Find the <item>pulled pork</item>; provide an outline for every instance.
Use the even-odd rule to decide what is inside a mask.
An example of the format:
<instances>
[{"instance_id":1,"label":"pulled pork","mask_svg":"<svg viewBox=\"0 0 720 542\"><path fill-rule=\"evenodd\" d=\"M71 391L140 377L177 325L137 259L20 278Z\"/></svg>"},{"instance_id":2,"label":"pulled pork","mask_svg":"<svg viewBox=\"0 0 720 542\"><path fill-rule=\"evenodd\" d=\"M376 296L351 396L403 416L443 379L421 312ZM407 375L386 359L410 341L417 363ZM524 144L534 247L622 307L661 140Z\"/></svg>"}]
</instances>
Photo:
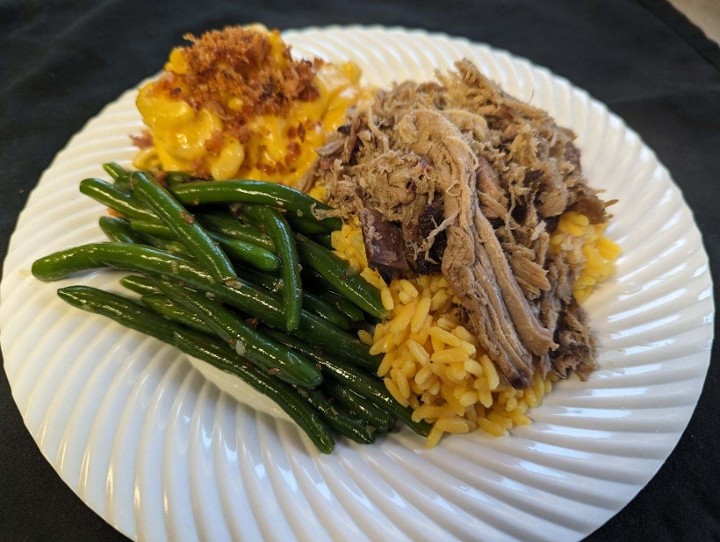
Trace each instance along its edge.
<instances>
[{"instance_id":1,"label":"pulled pork","mask_svg":"<svg viewBox=\"0 0 720 542\"><path fill-rule=\"evenodd\" d=\"M585 313L572 297L572 285L578 272L561 257L549 254L549 237L560 215L568 210L578 210L595 222L607 221L606 206L587 185L582 175L573 132L557 126L546 113L510 97L480 73L469 60L456 63L456 71L439 76L439 83L404 82L378 94L373 104L351 111L346 123L319 153L316 179L325 184L329 200L343 216L360 216L369 262L388 279L407 273L442 273L462 303L463 318L510 384L519 390L528 386L536 369L565 377L572 370L584 379L595 367L595 342L588 330Z\"/></svg>"}]
</instances>

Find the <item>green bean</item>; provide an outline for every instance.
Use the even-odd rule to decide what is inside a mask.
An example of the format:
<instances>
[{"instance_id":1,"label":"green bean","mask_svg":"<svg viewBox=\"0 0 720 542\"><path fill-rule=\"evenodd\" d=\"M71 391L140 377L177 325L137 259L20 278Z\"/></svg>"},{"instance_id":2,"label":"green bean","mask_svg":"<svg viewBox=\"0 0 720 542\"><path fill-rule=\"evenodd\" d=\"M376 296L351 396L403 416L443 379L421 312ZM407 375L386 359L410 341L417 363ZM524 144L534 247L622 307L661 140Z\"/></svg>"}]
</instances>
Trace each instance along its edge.
<instances>
[{"instance_id":1,"label":"green bean","mask_svg":"<svg viewBox=\"0 0 720 542\"><path fill-rule=\"evenodd\" d=\"M326 379L322 386L322 390L326 392L330 397L334 399L351 414L371 425L379 431L385 432L390 430L393 426L395 421L391 415L385 410L378 407L374 404L369 402L363 397L356 392L332 379Z\"/></svg>"},{"instance_id":2,"label":"green bean","mask_svg":"<svg viewBox=\"0 0 720 542\"><path fill-rule=\"evenodd\" d=\"M341 293L337 291L333 285L319 273L307 265L303 267L301 275L302 275L303 283L306 284L308 289L318 292L330 292L344 298Z\"/></svg>"},{"instance_id":3,"label":"green bean","mask_svg":"<svg viewBox=\"0 0 720 542\"><path fill-rule=\"evenodd\" d=\"M342 330L350 330L352 327L352 322L340 311L319 296L304 290L303 293L303 308L308 311L326 320ZM274 293L283 291L283 279L263 273L255 272L245 268L241 273L241 277Z\"/></svg>"},{"instance_id":4,"label":"green bean","mask_svg":"<svg viewBox=\"0 0 720 542\"><path fill-rule=\"evenodd\" d=\"M166 173L165 182L168 187L173 187L188 181L189 179L193 179L191 175L184 172L172 171Z\"/></svg>"},{"instance_id":5,"label":"green bean","mask_svg":"<svg viewBox=\"0 0 720 542\"><path fill-rule=\"evenodd\" d=\"M60 280L78 272L105 267L109 267L144 273L171 276L194 288L215 294L218 300L229 304L273 327L282 328L285 324L282 303L278 296L239 279L231 287L215 282L209 274L195 263L183 257L148 246L119 243L93 243L57 252L36 260L32 266L32 274L41 281ZM368 348L350 335L307 311L302 311L299 329L292 333L323 347L327 351L354 365L364 367L372 371L378 368L380 357L369 353Z\"/></svg>"},{"instance_id":6,"label":"green bean","mask_svg":"<svg viewBox=\"0 0 720 542\"><path fill-rule=\"evenodd\" d=\"M282 258L269 250L259 246L242 240L229 238L221 234L210 231L209 234L214 241L218 242L230 257L238 261L251 265L259 270L268 272L280 270L282 263Z\"/></svg>"},{"instance_id":7,"label":"green bean","mask_svg":"<svg viewBox=\"0 0 720 542\"><path fill-rule=\"evenodd\" d=\"M148 206L171 228L178 238L189 251L216 281L223 283L238 279L235 271L227 256L214 242L204 229L184 207L177 202L169 192L158 184L151 175L143 172L134 172L131 176L131 184L135 195Z\"/></svg>"},{"instance_id":8,"label":"green bean","mask_svg":"<svg viewBox=\"0 0 720 542\"><path fill-rule=\"evenodd\" d=\"M194 256L189 251L185 245L179 241L151 235L145 233L146 244L178 255L190 259L194 260Z\"/></svg>"},{"instance_id":9,"label":"green bean","mask_svg":"<svg viewBox=\"0 0 720 542\"><path fill-rule=\"evenodd\" d=\"M143 275L127 275L119 280L121 285L130 290L141 295L151 295L158 294L159 291L152 281Z\"/></svg>"},{"instance_id":10,"label":"green bean","mask_svg":"<svg viewBox=\"0 0 720 542\"><path fill-rule=\"evenodd\" d=\"M320 297L304 290L302 294L303 296L303 308L308 311L326 320L341 329L346 331L352 329L352 323L343 313L335 308L332 304L327 302ZM241 278L245 279L274 293L282 292L283 288L283 281L281 278L247 269L243 269L240 273Z\"/></svg>"},{"instance_id":11,"label":"green bean","mask_svg":"<svg viewBox=\"0 0 720 542\"><path fill-rule=\"evenodd\" d=\"M257 286L259 286L274 293L278 293L282 291L283 287L283 282L282 278L270 274L247 268L244 268L239 271L239 275L241 279L248 281Z\"/></svg>"},{"instance_id":12,"label":"green bean","mask_svg":"<svg viewBox=\"0 0 720 542\"><path fill-rule=\"evenodd\" d=\"M303 308L325 320L341 330L348 331L352 328L352 323L346 318L344 314L339 311L329 303L309 292L303 292Z\"/></svg>"},{"instance_id":13,"label":"green bean","mask_svg":"<svg viewBox=\"0 0 720 542\"><path fill-rule=\"evenodd\" d=\"M266 232L272 239L281 262L281 273L283 281L282 298L285 311L285 327L289 332L298 329L303 300L299 259L292 231L287 222L277 210L269 207L260 205L246 204L243 211L256 223L263 226Z\"/></svg>"},{"instance_id":14,"label":"green bean","mask_svg":"<svg viewBox=\"0 0 720 542\"><path fill-rule=\"evenodd\" d=\"M352 322L359 322L367 319L365 312L354 303L348 299L334 287L332 283L308 265L306 265L302 271L303 282L311 292L318 292L318 295L337 308ZM372 317L376 321L379 319Z\"/></svg>"},{"instance_id":15,"label":"green bean","mask_svg":"<svg viewBox=\"0 0 720 542\"><path fill-rule=\"evenodd\" d=\"M124 168L116 162L104 163L103 166L104 170L113 178L113 183L114 187L123 192L130 192L129 175L131 174Z\"/></svg>"},{"instance_id":16,"label":"green bean","mask_svg":"<svg viewBox=\"0 0 720 542\"><path fill-rule=\"evenodd\" d=\"M293 231L313 236L320 234L327 234L332 233L325 226L319 223L313 218L312 219L297 217L290 213L284 213L283 216ZM246 204L232 204L238 206L238 214L244 221L255 222L245 211L246 207L250 205L261 205L259 204L244 203Z\"/></svg>"},{"instance_id":17,"label":"green bean","mask_svg":"<svg viewBox=\"0 0 720 542\"><path fill-rule=\"evenodd\" d=\"M249 364L242 363L239 358L219 340L211 338L203 337L184 331L176 331L174 336L176 345L184 352L194 357L209 363L222 370L238 375L248 384L274 401L299 425L321 452L330 454L334 447L334 440L327 426L321 419L317 412L289 385L263 373Z\"/></svg>"},{"instance_id":18,"label":"green bean","mask_svg":"<svg viewBox=\"0 0 720 542\"><path fill-rule=\"evenodd\" d=\"M317 234L313 236L314 240L326 248L331 250L333 249L332 242L332 232L326 232L324 233ZM305 232L300 232L303 233Z\"/></svg>"},{"instance_id":19,"label":"green bean","mask_svg":"<svg viewBox=\"0 0 720 542\"><path fill-rule=\"evenodd\" d=\"M129 221L125 219L106 216L101 216L98 221L100 227L110 241L130 243L144 243L145 239L139 234L131 229Z\"/></svg>"},{"instance_id":20,"label":"green bean","mask_svg":"<svg viewBox=\"0 0 720 542\"><path fill-rule=\"evenodd\" d=\"M128 218L143 219L156 219L155 214L149 209L129 194L123 192L109 183L101 179L93 178L89 178L81 181L79 185L80 192Z\"/></svg>"},{"instance_id":21,"label":"green bean","mask_svg":"<svg viewBox=\"0 0 720 542\"><path fill-rule=\"evenodd\" d=\"M174 302L168 296L161 294L153 293L140 297L143 304L161 316L184 325L189 328L210 335L214 334L214 330L194 312L189 310Z\"/></svg>"},{"instance_id":22,"label":"green bean","mask_svg":"<svg viewBox=\"0 0 720 542\"><path fill-rule=\"evenodd\" d=\"M425 421L415 422L412 418L412 409L404 406L397 402L387 390L381 380L349 366L339 360L333 358L311 347L303 341L295 337L291 337L276 330L265 330L266 335L302 353L310 359L315 361L330 375L338 381L370 401L378 407L387 411L396 417L418 434L425 436L429 433L431 426Z\"/></svg>"},{"instance_id":23,"label":"green bean","mask_svg":"<svg viewBox=\"0 0 720 542\"><path fill-rule=\"evenodd\" d=\"M111 242L107 243L92 243L59 251L39 259L32 264L32 274L40 280L47 282L61 279L78 272L106 267L111 267L136 271L171 275L177 270L183 267L189 267L200 276L211 279L208 274L186 259L162 250L152 247L136 244Z\"/></svg>"},{"instance_id":24,"label":"green bean","mask_svg":"<svg viewBox=\"0 0 720 542\"><path fill-rule=\"evenodd\" d=\"M325 233L329 233L327 228L313 219L301 218L288 215L287 217L287 221L294 231L307 235L313 235Z\"/></svg>"},{"instance_id":25,"label":"green bean","mask_svg":"<svg viewBox=\"0 0 720 542\"><path fill-rule=\"evenodd\" d=\"M118 179L128 175L128 171L119 164L115 162L103 163L103 169L111 176L113 180L118 180Z\"/></svg>"},{"instance_id":26,"label":"green bean","mask_svg":"<svg viewBox=\"0 0 720 542\"><path fill-rule=\"evenodd\" d=\"M298 386L313 388L320 384L322 376L318 368L303 356L296 353L259 332L251 325L240 319L230 311L222 306L208 300L207 296L190 290L166 280L159 280L155 282L159 289L174 302L194 312L224 340L235 348L237 352L260 368L282 380Z\"/></svg>"},{"instance_id":27,"label":"green bean","mask_svg":"<svg viewBox=\"0 0 720 542\"><path fill-rule=\"evenodd\" d=\"M127 327L147 334L174 345L184 352L217 368L240 378L256 390L271 399L297 423L322 453L331 453L334 447L334 442L329 429L307 402L298 395L292 387L256 369L221 342L198 333L186 329L154 313L149 309L133 301L121 296L86 286L71 286L57 290L58 294L64 301L83 310L108 317Z\"/></svg>"},{"instance_id":28,"label":"green bean","mask_svg":"<svg viewBox=\"0 0 720 542\"><path fill-rule=\"evenodd\" d=\"M296 390L300 396L306 399L312 407L316 409L330 425L332 427L341 434L361 444L370 444L374 442L375 438L375 428L358 419L354 418L339 409L334 405L319 391L297 388Z\"/></svg>"},{"instance_id":29,"label":"green bean","mask_svg":"<svg viewBox=\"0 0 720 542\"><path fill-rule=\"evenodd\" d=\"M331 291L319 292L317 296L335 308L351 322L357 323L363 321L365 318L364 313L354 304L345 298Z\"/></svg>"},{"instance_id":30,"label":"green bean","mask_svg":"<svg viewBox=\"0 0 720 542\"><path fill-rule=\"evenodd\" d=\"M175 345L188 354L207 362L224 371L239 377L254 388L276 402L306 432L322 452L329 453L333 450L332 436L316 414L291 387L243 362L242 358L220 342L182 327L154 313L148 309L126 298L86 286L72 286L58 290L58 295L64 300L72 305L87 311L109 317L126 326Z\"/></svg>"},{"instance_id":31,"label":"green bean","mask_svg":"<svg viewBox=\"0 0 720 542\"><path fill-rule=\"evenodd\" d=\"M173 344L173 329L168 320L160 316L138 303L122 296L87 286L71 286L57 290L58 296L68 303L83 310L108 317L130 328L152 336L168 343Z\"/></svg>"},{"instance_id":32,"label":"green bean","mask_svg":"<svg viewBox=\"0 0 720 542\"><path fill-rule=\"evenodd\" d=\"M302 262L316 271L332 284L335 289L370 315L382 319L388 317L388 312L383 306L379 291L353 270L347 263L332 252L301 234L296 235L298 249Z\"/></svg>"},{"instance_id":33,"label":"green bean","mask_svg":"<svg viewBox=\"0 0 720 542\"><path fill-rule=\"evenodd\" d=\"M129 226L134 232L149 234L168 239L175 239L177 238L171 228L161 221L156 219L157 220L134 220L130 221Z\"/></svg>"},{"instance_id":34,"label":"green bean","mask_svg":"<svg viewBox=\"0 0 720 542\"><path fill-rule=\"evenodd\" d=\"M219 243L230 259L248 264L263 271L275 271L280 268L280 258L271 251L251 243L230 237L208 230L208 234L215 242ZM130 222L130 227L133 231L148 234L167 239L177 239L171 228L159 221L134 220Z\"/></svg>"},{"instance_id":35,"label":"green bean","mask_svg":"<svg viewBox=\"0 0 720 542\"><path fill-rule=\"evenodd\" d=\"M203 212L196 215L196 219L207 229L234 239L241 240L261 247L274 252L275 248L272 240L257 227L249 224L243 224L236 218L228 214L212 213Z\"/></svg>"},{"instance_id":36,"label":"green bean","mask_svg":"<svg viewBox=\"0 0 720 542\"><path fill-rule=\"evenodd\" d=\"M297 190L281 184L251 180L230 180L219 182L191 182L173 188L173 192L180 202L190 205L198 205L212 203L253 203L272 206L283 209L294 216L316 221L328 230L336 230L341 228L342 224L341 220L337 218L315 219L314 210L330 210L329 206Z\"/></svg>"}]
</instances>

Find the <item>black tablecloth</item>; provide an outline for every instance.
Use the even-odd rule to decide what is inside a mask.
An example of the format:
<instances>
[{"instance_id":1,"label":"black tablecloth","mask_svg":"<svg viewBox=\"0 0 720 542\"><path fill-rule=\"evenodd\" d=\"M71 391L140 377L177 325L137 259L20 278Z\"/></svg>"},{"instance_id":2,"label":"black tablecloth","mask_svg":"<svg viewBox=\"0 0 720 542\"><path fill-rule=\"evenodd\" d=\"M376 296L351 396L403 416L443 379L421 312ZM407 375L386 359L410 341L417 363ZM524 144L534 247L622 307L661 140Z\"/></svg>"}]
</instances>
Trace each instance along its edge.
<instances>
[{"instance_id":1,"label":"black tablecloth","mask_svg":"<svg viewBox=\"0 0 720 542\"><path fill-rule=\"evenodd\" d=\"M234 2L160 1L16 1L0 0L0 243L3 253L27 195L55 154L86 121L126 89L160 69L171 47L180 43L182 33L257 21L279 29L350 23L396 25L449 33L507 50L553 70L589 92L619 114L652 147L671 172L693 210L716 274L720 245L720 50L668 4L660 1L562 1L510 0L466 1L308 0L301 2L271 0ZM720 539L720 469L718 449L720 430L720 402L715 395L719 391L720 361L716 343L705 388L696 411L679 444L657 475L624 510L588 538L593 541L638 539L703 541ZM24 425L3 372L0 376L0 540L100 541L125 539L82 503L47 464Z\"/></svg>"}]
</instances>

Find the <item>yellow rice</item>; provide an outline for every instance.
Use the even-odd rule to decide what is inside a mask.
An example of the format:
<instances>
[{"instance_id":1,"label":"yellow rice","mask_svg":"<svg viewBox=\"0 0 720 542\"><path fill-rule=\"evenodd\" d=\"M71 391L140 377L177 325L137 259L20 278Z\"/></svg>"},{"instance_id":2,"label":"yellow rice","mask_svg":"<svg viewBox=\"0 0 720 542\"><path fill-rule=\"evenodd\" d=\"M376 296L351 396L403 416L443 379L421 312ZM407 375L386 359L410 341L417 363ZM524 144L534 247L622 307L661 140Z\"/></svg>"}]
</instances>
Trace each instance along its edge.
<instances>
[{"instance_id":1,"label":"yellow rice","mask_svg":"<svg viewBox=\"0 0 720 542\"><path fill-rule=\"evenodd\" d=\"M333 248L360 274L379 289L384 306L390 313L389 318L376 326L373 334L361 330L358 335L374 354L384 354L378 372L388 390L398 402L413 409L413 419L427 421L433 425L426 442L427 447L435 446L444 433L465 433L479 429L493 436L505 436L512 427L531 424L527 411L540 403L544 395L552 390L553 378L535 374L531 386L524 390L516 390L500 378L497 367L482 350L473 334L458 322L451 309L460 303L442 275L426 275L394 280L388 286L377 272L368 267L360 228L356 223L346 225L332 235ZM603 235L605 225L591 225L586 217L572 211L562 216L555 234L551 238L551 251L567 251L573 262L584 262L584 269L575 285L574 294L579 301L585 300L594 286L612 274L619 247Z\"/></svg>"},{"instance_id":2,"label":"yellow rice","mask_svg":"<svg viewBox=\"0 0 720 542\"><path fill-rule=\"evenodd\" d=\"M573 265L582 265L583 269L575 283L573 295L580 304L590 295L592 289L614 273L614 263L620 252L620 248L610 238L603 236L607 223L591 224L586 216L570 210L562 215L555 231L550 240L551 251L554 253L565 252L569 263Z\"/></svg>"}]
</instances>

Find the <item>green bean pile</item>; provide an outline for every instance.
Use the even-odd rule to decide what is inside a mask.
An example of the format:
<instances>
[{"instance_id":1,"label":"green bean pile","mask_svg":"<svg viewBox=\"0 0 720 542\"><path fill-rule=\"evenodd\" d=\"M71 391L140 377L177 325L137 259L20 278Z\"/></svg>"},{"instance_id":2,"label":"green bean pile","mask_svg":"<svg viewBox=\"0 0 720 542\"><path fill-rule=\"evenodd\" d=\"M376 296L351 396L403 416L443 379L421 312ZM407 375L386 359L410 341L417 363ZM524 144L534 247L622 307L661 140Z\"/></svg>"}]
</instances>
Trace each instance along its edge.
<instances>
[{"instance_id":1,"label":"green bean pile","mask_svg":"<svg viewBox=\"0 0 720 542\"><path fill-rule=\"evenodd\" d=\"M329 210L325 204L284 185L248 180L209 182L190 178L182 173L168 173L162 185L148 172L127 170L114 162L103 165L113 182L95 178L81 180L80 191L114 211L117 216L101 216L99 224L109 241L73 247L35 260L31 273L42 281L58 280L80 272L102 267L134 271L119 281L133 295L128 297L82 285L59 288L58 297L77 308L111 318L121 324L172 344L182 351L235 376L276 402L305 432L321 452L330 453L334 447L333 432L367 445L379 435L394 428L398 419L420 435L427 435L430 425L411 420L412 410L397 403L374 374L380 362L355 336L356 329L366 329L387 316L378 291L329 250L329 233L342 226L338 218L317 218L314 210Z\"/></svg>"}]
</instances>

